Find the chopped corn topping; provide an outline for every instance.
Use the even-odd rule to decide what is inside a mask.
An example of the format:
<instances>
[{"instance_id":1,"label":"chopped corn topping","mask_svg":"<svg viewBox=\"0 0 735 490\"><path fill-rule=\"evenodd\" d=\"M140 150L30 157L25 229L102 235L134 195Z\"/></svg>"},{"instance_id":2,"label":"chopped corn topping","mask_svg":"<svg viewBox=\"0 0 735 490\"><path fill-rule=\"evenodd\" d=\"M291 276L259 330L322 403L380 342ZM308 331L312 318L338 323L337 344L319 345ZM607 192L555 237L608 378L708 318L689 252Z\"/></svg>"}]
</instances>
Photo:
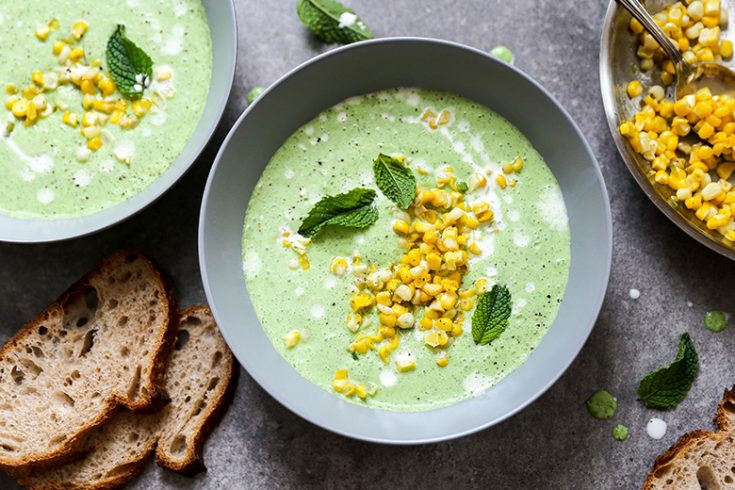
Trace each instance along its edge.
<instances>
[{"instance_id":1,"label":"chopped corn topping","mask_svg":"<svg viewBox=\"0 0 735 490\"><path fill-rule=\"evenodd\" d=\"M388 364L393 356L398 372L407 372L416 368L416 360L409 352L395 353L400 346L401 332L416 328L422 331L425 345L431 348L442 349L449 347L455 338L462 335L466 312L472 310L479 287L462 288L462 282L468 270L470 257L482 253L477 244L478 227L493 220L490 204L484 201L468 202L465 194L456 190L456 181L451 167L445 167L437 174L437 188L417 190L415 202L393 222L393 229L406 251L398 263L379 268L373 264L352 264L354 279L350 313L346 319L347 328L356 335L347 350L355 355L365 355L374 350L383 363ZM337 256L332 263L331 270L346 270L347 262ZM520 171L524 164L521 158L510 164L509 172ZM376 314L378 321L376 327L368 331L370 313ZM448 359L437 361L440 367L447 366Z\"/></svg>"},{"instance_id":2,"label":"chopped corn topping","mask_svg":"<svg viewBox=\"0 0 735 490\"><path fill-rule=\"evenodd\" d=\"M175 92L171 83L172 73L167 67L157 68L157 85L152 86L152 96L139 99L130 104L125 99L114 97L117 89L109 75L105 73L98 59L87 65L84 49L77 45L85 35L89 27L85 21L78 21L71 27L71 37L53 42L52 51L57 58L59 66L47 72L35 69L31 75L31 83L19 90L17 86L12 84L6 86L6 92L9 96L4 105L16 118L22 120L25 126L31 126L41 119L47 118L57 110L64 110L60 122L75 128L81 120L82 126L81 133L87 140L87 149L97 152L112 139L99 137L107 123L115 124L124 129L133 129L145 115L162 107L166 99L174 96ZM48 103L46 98L62 85L76 86L83 95L82 107L85 111L81 117L60 102L52 101ZM35 33L39 40L46 41L51 33L59 28L59 21L53 18L48 24L37 27ZM308 259L302 258L300 264L308 264ZM16 96L20 92L21 97Z\"/></svg>"},{"instance_id":3,"label":"chopped corn topping","mask_svg":"<svg viewBox=\"0 0 735 490\"><path fill-rule=\"evenodd\" d=\"M433 130L435 130L442 126L448 125L451 122L452 118L451 112L445 109L437 113L431 108L425 109L420 118L421 121L426 124L427 127Z\"/></svg>"},{"instance_id":4,"label":"chopped corn topping","mask_svg":"<svg viewBox=\"0 0 735 490\"><path fill-rule=\"evenodd\" d=\"M290 266L293 269L297 269L308 270L310 267L310 263L306 254L309 246L312 242L311 239L302 236L296 233L291 232L289 228L284 228L281 233L281 245L283 248L292 249L297 254L297 258L293 260Z\"/></svg>"},{"instance_id":5,"label":"chopped corn topping","mask_svg":"<svg viewBox=\"0 0 735 490\"><path fill-rule=\"evenodd\" d=\"M650 95L645 98L642 109L634 116L633 120L622 123L618 129L634 150L650 163L649 175L657 183L672 190L671 203L688 209L711 230L718 230L727 240L735 242L735 193L729 180L735 168L735 98L728 95L713 96L709 90L705 88L692 95L688 95L675 102L664 98L659 100Z\"/></svg>"},{"instance_id":6,"label":"chopped corn topping","mask_svg":"<svg viewBox=\"0 0 735 490\"><path fill-rule=\"evenodd\" d=\"M342 394L347 397L351 397L356 396L364 401L369 396L373 396L377 391L377 386L372 383L365 384L361 383L356 383L348 378L348 369L340 369L335 372L335 376L332 382L332 386L335 391Z\"/></svg>"}]
</instances>

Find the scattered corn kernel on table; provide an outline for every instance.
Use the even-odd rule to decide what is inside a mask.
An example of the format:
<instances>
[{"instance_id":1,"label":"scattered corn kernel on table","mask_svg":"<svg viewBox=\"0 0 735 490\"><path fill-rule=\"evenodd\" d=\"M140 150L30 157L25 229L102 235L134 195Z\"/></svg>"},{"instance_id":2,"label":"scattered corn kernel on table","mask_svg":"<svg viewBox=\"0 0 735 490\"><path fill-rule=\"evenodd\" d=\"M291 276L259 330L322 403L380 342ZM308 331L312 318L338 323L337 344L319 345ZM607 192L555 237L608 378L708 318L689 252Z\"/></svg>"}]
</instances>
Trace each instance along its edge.
<instances>
[{"instance_id":1,"label":"scattered corn kernel on table","mask_svg":"<svg viewBox=\"0 0 735 490\"><path fill-rule=\"evenodd\" d=\"M496 427L453 442L410 448L388 447L352 441L311 426L278 404L245 375L241 376L235 400L204 449L208 471L190 479L149 466L130 487L138 489L191 488L354 488L358 487L425 488L452 486L459 488L639 488L654 458L688 430L711 427L711 416L724 388L735 383L735 326L715 335L702 325L707 310L735 311L730 275L735 264L698 245L664 217L639 190L617 154L607 128L599 93L597 64L600 30L607 1L596 0L582 6L571 0L519 0L515 2L387 0L349 0L378 36L415 35L449 39L487 50L506 43L516 54L516 65L544 85L571 113L588 139L602 167L612 202L615 240L613 267L609 290L599 321L581 354L559 382L529 408ZM0 245L1 339L10 335L102 257L119 248L130 247L149 253L173 276L183 306L204 301L197 259L197 225L200 196L217 147L246 104L246 93L255 85L267 85L301 62L329 48L311 37L295 14L295 0L272 2L237 0L240 48L235 86L223 123L211 144L190 173L167 195L140 215L112 229L87 238L52 245ZM688 330L696 343L703 367L689 395L674 411L662 413L645 409L636 399L635 388L642 375L671 361L679 334ZM584 400L600 387L618 397L619 410L614 420L598 421L588 415ZM645 425L652 416L662 417L670 427L662 440L653 440L646 434ZM630 439L620 443L612 438L616 422L630 427ZM16 488L10 479L0 474L0 489Z\"/></svg>"}]
</instances>

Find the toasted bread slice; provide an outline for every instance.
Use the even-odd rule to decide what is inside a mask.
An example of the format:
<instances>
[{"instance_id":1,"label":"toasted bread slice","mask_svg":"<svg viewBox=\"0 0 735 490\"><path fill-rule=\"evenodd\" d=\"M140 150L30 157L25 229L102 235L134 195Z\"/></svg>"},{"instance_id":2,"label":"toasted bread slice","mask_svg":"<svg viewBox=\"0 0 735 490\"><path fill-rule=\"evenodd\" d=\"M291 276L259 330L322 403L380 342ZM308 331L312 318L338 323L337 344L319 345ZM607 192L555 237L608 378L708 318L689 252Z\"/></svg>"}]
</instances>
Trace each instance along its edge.
<instances>
[{"instance_id":1,"label":"toasted bread slice","mask_svg":"<svg viewBox=\"0 0 735 490\"><path fill-rule=\"evenodd\" d=\"M23 485L32 490L91 490L116 488L125 484L141 470L149 456L155 451L157 464L179 472L190 473L204 469L201 457L202 443L226 407L236 384L238 366L220 333L208 307L194 307L181 312L180 328L175 349L172 354L166 379L166 386L172 401L156 414L135 414L125 410L91 433L84 447L85 457L57 468L40 471L18 481Z\"/></svg>"},{"instance_id":2,"label":"toasted bread slice","mask_svg":"<svg viewBox=\"0 0 735 490\"><path fill-rule=\"evenodd\" d=\"M714 422L719 431L714 432L696 431L683 435L668 451L657 458L644 484L644 490L674 489L700 490L704 488L727 490L735 490L735 386L726 392L718 406Z\"/></svg>"},{"instance_id":3,"label":"toasted bread slice","mask_svg":"<svg viewBox=\"0 0 735 490\"><path fill-rule=\"evenodd\" d=\"M120 252L105 260L21 330L0 349L0 469L22 472L70 458L83 442L86 434L114 414L119 405L133 410L155 409L167 400L163 386L166 363L175 335L175 299L161 271L148 259L138 253Z\"/></svg>"}]
</instances>

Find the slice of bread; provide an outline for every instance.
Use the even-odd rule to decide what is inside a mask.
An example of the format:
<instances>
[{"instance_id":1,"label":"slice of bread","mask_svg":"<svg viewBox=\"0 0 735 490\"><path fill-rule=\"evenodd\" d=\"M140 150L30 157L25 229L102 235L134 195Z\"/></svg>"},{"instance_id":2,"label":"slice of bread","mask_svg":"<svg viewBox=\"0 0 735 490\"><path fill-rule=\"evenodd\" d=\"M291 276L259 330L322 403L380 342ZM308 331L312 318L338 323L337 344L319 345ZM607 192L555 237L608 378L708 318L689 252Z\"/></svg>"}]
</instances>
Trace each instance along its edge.
<instances>
[{"instance_id":1,"label":"slice of bread","mask_svg":"<svg viewBox=\"0 0 735 490\"><path fill-rule=\"evenodd\" d=\"M120 252L102 262L8 341L0 350L0 468L17 473L70 459L84 441L85 435L115 413L119 405L133 410L157 409L167 400L163 386L166 363L175 335L175 298L164 275L150 260L137 253Z\"/></svg>"},{"instance_id":2,"label":"slice of bread","mask_svg":"<svg viewBox=\"0 0 735 490\"><path fill-rule=\"evenodd\" d=\"M714 422L719 431L714 432L696 431L684 435L665 453L657 458L643 486L644 490L682 489L703 490L701 489L735 490L735 386L729 390L726 390L721 401L718 405Z\"/></svg>"},{"instance_id":3,"label":"slice of bread","mask_svg":"<svg viewBox=\"0 0 735 490\"><path fill-rule=\"evenodd\" d=\"M182 311L176 347L171 356L166 379L166 386L172 401L156 414L139 414L123 411L93 432L84 445L85 457L62 466L37 472L18 481L31 490L91 490L116 488L125 484L141 470L149 456L155 450L157 464L186 474L204 469L201 456L203 442L225 409L237 382L238 366L217 327L208 307L199 306Z\"/></svg>"}]
</instances>

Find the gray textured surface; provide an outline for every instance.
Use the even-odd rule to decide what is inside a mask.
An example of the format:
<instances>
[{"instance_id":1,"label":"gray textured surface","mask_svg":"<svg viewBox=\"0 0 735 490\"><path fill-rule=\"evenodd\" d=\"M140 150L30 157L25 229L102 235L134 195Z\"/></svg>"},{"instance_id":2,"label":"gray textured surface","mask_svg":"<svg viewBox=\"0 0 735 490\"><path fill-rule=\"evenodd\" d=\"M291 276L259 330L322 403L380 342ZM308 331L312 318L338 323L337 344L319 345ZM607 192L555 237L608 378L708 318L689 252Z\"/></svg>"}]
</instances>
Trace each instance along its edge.
<instances>
[{"instance_id":1,"label":"gray textured surface","mask_svg":"<svg viewBox=\"0 0 735 490\"><path fill-rule=\"evenodd\" d=\"M600 319L583 351L562 379L533 405L501 425L457 441L430 446L398 448L359 443L330 434L297 418L268 396L244 372L233 405L205 448L208 472L189 480L149 466L132 488L354 488L358 487L417 488L632 488L639 487L654 457L687 430L710 427L714 407L724 388L735 383L735 326L715 335L702 326L703 313L712 307L735 312L731 281L734 264L695 243L667 221L644 196L627 173L609 137L598 92L597 51L605 1L580 2L569 0L518 0L511 2L476 0L351 0L351 4L380 35L418 35L450 39L488 50L500 42L514 49L518 66L544 85L571 113L587 137L603 169L612 202L615 235L613 269L610 286ZM0 244L0 337L6 338L100 258L120 247L135 247L155 257L172 274L183 306L204 300L195 250L199 199L217 145L245 105L246 92L255 84L268 84L293 67L326 48L309 37L294 14L295 0L238 0L240 51L234 92L218 135L192 171L168 195L137 217L102 234L65 243L37 246ZM635 398L635 386L642 375L673 358L678 334L689 330L700 352L702 371L687 399L673 412L660 414L644 409ZM601 422L589 417L584 406L585 397L602 386L618 396L620 410L613 421ZM670 424L665 439L654 442L645 433L646 421L657 414ZM615 442L609 433L618 421L631 427L630 440ZM628 295L629 288L640 288L641 298L634 302ZM0 475L0 488L14 488L10 480Z\"/></svg>"}]
</instances>

